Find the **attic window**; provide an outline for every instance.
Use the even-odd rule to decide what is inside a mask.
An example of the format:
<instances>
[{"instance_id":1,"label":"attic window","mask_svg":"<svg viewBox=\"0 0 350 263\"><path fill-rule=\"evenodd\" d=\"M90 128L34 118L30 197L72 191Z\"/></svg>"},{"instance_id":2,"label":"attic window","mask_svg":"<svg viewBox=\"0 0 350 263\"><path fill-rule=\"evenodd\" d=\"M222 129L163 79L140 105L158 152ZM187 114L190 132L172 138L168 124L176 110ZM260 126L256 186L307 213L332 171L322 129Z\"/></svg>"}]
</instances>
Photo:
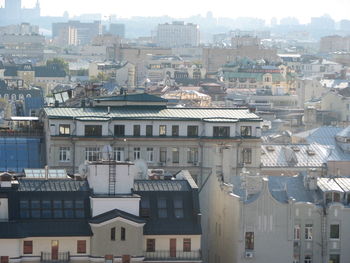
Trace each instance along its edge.
<instances>
[{"instance_id":1,"label":"attic window","mask_svg":"<svg viewBox=\"0 0 350 263\"><path fill-rule=\"evenodd\" d=\"M306 151L309 156L313 156L317 154L316 153L314 150L307 149L309 150L306 150Z\"/></svg>"},{"instance_id":2,"label":"attic window","mask_svg":"<svg viewBox=\"0 0 350 263\"><path fill-rule=\"evenodd\" d=\"M267 151L275 151L275 148L272 146L268 146L266 147Z\"/></svg>"},{"instance_id":3,"label":"attic window","mask_svg":"<svg viewBox=\"0 0 350 263\"><path fill-rule=\"evenodd\" d=\"M291 146L291 149L295 152L299 152L300 150L301 149L297 146Z\"/></svg>"},{"instance_id":4,"label":"attic window","mask_svg":"<svg viewBox=\"0 0 350 263\"><path fill-rule=\"evenodd\" d=\"M165 198L162 198L158 199L158 204L157 202L158 208L158 217L161 218L167 218L167 200Z\"/></svg>"}]
</instances>

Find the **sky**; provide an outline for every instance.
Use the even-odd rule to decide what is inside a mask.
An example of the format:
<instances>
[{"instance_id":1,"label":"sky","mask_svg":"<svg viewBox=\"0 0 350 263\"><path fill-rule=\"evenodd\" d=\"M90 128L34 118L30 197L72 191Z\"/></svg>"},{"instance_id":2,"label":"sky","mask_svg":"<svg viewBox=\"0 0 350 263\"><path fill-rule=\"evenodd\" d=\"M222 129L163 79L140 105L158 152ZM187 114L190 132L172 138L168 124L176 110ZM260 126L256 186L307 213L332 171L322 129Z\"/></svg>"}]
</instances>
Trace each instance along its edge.
<instances>
[{"instance_id":1,"label":"sky","mask_svg":"<svg viewBox=\"0 0 350 263\"><path fill-rule=\"evenodd\" d=\"M117 0L100 0L96 1L80 0L39 0L42 8L42 14L46 15L61 16L66 10L72 16L84 13L100 13L105 16L114 15L118 17L126 18L134 16L158 16L167 15L177 18L200 14L204 16L209 11L213 12L214 17L228 17L232 18L245 16L262 18L268 21L273 17L279 18L292 16L296 17L303 23L309 23L310 17L328 14L337 21L341 19L350 19L349 11L350 9L350 0L294 0L290 1L274 0L246 0L242 1L226 0L196 0L192 1L184 0L174 0L170 1L162 0L129 0L125 1ZM31 7L35 6L36 0L22 0L22 6Z\"/></svg>"}]
</instances>

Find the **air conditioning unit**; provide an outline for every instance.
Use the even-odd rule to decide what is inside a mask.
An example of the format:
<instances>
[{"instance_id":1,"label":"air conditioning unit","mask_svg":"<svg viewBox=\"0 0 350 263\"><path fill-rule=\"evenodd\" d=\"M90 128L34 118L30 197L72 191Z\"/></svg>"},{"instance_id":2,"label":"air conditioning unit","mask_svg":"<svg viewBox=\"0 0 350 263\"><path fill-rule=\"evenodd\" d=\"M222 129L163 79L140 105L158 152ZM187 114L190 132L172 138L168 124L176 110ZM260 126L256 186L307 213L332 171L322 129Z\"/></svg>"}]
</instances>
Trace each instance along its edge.
<instances>
[{"instance_id":1,"label":"air conditioning unit","mask_svg":"<svg viewBox=\"0 0 350 263\"><path fill-rule=\"evenodd\" d=\"M253 258L254 256L254 252L252 251L246 251L245 254L245 258Z\"/></svg>"}]
</instances>

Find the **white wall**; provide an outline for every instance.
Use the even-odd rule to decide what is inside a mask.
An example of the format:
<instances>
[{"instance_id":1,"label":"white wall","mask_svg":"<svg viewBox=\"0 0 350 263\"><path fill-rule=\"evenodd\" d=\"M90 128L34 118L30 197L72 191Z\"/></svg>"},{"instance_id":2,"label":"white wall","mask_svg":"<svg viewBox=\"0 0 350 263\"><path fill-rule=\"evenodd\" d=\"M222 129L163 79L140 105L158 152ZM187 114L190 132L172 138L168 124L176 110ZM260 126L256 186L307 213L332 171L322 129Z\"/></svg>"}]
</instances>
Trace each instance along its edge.
<instances>
[{"instance_id":1,"label":"white wall","mask_svg":"<svg viewBox=\"0 0 350 263\"><path fill-rule=\"evenodd\" d=\"M8 220L8 199L6 198L0 198L0 220Z\"/></svg>"},{"instance_id":2,"label":"white wall","mask_svg":"<svg viewBox=\"0 0 350 263\"><path fill-rule=\"evenodd\" d=\"M21 241L17 239L0 239L0 256L19 257L21 252L20 249Z\"/></svg>"},{"instance_id":3,"label":"white wall","mask_svg":"<svg viewBox=\"0 0 350 263\"><path fill-rule=\"evenodd\" d=\"M116 198L110 197L111 198L105 197L100 197L102 198L95 197L91 197L90 199L92 214L93 217L106 212L116 209L138 216L139 216L139 208L140 198L138 197L114 197Z\"/></svg>"}]
</instances>

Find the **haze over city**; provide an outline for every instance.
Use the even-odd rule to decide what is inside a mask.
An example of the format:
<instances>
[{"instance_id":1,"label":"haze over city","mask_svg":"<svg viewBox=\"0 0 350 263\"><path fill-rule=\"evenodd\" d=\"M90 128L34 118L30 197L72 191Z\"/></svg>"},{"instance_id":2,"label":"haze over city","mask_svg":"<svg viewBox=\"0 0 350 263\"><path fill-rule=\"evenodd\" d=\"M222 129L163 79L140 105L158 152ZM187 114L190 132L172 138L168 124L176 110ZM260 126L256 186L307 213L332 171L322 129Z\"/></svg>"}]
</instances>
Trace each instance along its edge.
<instances>
[{"instance_id":1,"label":"haze over city","mask_svg":"<svg viewBox=\"0 0 350 263\"><path fill-rule=\"evenodd\" d=\"M321 16L328 13L334 20L347 19L350 7L350 1L344 0L338 0L332 1L332 4L328 1L323 0L319 1L313 0L309 1L301 0L296 0L288 3L275 0L258 1L258 0L241 1L237 2L233 1L218 0L214 2L210 1L193 1L179 0L174 4L169 5L160 0L143 1L137 0L120 2L120 1L101 0L97 2L93 1L83 1L77 0L73 1L69 0L54 1L50 0L40 0L43 15L57 16L61 15L67 10L71 16L78 15L85 13L100 13L107 16L113 14L123 18L135 16L161 16L166 15L177 18L186 17L199 14L204 15L209 11L213 12L214 17L239 17L246 16L266 19L268 21L273 17L279 18L290 16L298 18L301 23L308 23L311 16ZM24 0L22 6L31 7L35 5L36 0Z\"/></svg>"}]
</instances>

